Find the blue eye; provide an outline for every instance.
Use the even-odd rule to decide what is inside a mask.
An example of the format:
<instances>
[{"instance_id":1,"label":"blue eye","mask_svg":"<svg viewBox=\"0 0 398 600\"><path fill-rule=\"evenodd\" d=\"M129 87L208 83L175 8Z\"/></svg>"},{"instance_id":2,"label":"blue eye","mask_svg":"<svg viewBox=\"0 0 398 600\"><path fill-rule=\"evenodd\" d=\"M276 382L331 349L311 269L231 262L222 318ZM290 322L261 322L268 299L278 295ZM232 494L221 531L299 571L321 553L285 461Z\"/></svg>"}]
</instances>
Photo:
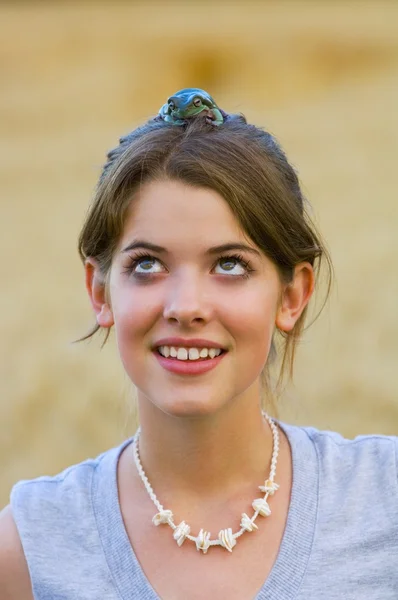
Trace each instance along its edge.
<instances>
[{"instance_id":1,"label":"blue eye","mask_svg":"<svg viewBox=\"0 0 398 600\"><path fill-rule=\"evenodd\" d=\"M222 263L228 263L232 264L232 269L228 269L223 273L228 272L226 273L232 272L232 271L237 265L238 263L244 270L244 272L246 272L251 269L249 269L249 264L243 258L243 257L235 255L230 255L232 256L225 256L220 258L217 262L221 264ZM244 275L244 273L238 273L239 274L235 274L235 276Z\"/></svg>"},{"instance_id":2,"label":"blue eye","mask_svg":"<svg viewBox=\"0 0 398 600\"><path fill-rule=\"evenodd\" d=\"M135 267L139 266L139 267L144 270L140 272L149 272L148 265L149 263L149 267L155 262L158 260L153 257L147 256L135 261L134 268L134 272L137 272Z\"/></svg>"},{"instance_id":3,"label":"blue eye","mask_svg":"<svg viewBox=\"0 0 398 600\"><path fill-rule=\"evenodd\" d=\"M130 256L131 262L125 269L124 272L128 274L132 274L136 277L145 277L149 276L154 273L146 267L150 266L155 262L160 262L157 258L151 255L144 253L137 252L134 256ZM139 265L142 269L142 271L138 271L136 270Z\"/></svg>"}]
</instances>

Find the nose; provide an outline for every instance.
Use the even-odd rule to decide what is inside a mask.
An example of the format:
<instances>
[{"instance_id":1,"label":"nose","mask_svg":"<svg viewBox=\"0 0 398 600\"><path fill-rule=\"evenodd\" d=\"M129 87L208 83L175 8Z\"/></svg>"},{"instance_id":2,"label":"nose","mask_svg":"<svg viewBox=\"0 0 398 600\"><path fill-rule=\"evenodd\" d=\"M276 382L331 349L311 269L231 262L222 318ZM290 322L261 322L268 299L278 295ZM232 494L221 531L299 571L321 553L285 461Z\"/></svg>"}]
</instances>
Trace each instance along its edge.
<instances>
[{"instance_id":1,"label":"nose","mask_svg":"<svg viewBox=\"0 0 398 600\"><path fill-rule=\"evenodd\" d=\"M166 320L172 322L177 322L183 327L187 327L196 324L208 322L210 320L212 311L208 297L204 288L204 283L198 278L190 276L185 276L171 282L170 289L167 294L164 306L163 315Z\"/></svg>"}]
</instances>

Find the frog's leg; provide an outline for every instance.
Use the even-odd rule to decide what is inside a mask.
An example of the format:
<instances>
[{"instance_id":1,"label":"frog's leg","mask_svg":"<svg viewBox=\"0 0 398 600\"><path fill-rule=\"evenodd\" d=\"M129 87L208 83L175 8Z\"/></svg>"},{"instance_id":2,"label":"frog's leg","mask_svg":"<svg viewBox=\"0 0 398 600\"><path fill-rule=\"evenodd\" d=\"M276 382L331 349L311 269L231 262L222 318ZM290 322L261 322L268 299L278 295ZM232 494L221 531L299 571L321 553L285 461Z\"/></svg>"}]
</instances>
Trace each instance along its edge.
<instances>
[{"instance_id":1,"label":"frog's leg","mask_svg":"<svg viewBox=\"0 0 398 600\"><path fill-rule=\"evenodd\" d=\"M222 114L219 109L215 108L213 108L208 112L211 113L211 118L210 116L207 118L208 122L216 126L223 124L224 120L224 118Z\"/></svg>"}]
</instances>

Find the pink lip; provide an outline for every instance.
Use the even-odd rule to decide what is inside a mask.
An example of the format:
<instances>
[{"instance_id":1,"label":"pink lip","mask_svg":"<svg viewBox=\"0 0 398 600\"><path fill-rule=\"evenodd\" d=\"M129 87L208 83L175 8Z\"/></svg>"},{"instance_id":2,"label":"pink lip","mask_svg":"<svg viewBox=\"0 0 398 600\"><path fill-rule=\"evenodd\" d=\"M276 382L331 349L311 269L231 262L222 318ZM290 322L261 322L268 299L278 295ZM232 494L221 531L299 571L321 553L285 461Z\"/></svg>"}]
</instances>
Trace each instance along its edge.
<instances>
[{"instance_id":1,"label":"pink lip","mask_svg":"<svg viewBox=\"0 0 398 600\"><path fill-rule=\"evenodd\" d=\"M186 339L179 337L167 337L159 340L155 343L153 347L157 348L161 346L169 346L191 348L195 347L200 348L212 348L221 349L225 350L225 347L213 341L198 338Z\"/></svg>"},{"instance_id":2,"label":"pink lip","mask_svg":"<svg viewBox=\"0 0 398 600\"><path fill-rule=\"evenodd\" d=\"M189 360L183 361L175 359L163 357L156 349L153 353L163 368L176 374L191 375L197 375L205 373L216 367L222 359L227 353L223 352L218 356L212 359L192 361Z\"/></svg>"}]
</instances>

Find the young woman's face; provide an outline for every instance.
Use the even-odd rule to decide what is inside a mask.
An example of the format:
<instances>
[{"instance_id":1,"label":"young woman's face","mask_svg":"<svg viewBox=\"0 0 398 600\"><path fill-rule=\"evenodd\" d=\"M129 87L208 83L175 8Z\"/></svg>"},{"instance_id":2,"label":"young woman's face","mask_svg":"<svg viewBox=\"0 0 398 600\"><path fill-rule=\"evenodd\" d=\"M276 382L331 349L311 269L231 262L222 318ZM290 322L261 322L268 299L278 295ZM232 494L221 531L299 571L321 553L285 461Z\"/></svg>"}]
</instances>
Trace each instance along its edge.
<instances>
[{"instance_id":1,"label":"young woman's face","mask_svg":"<svg viewBox=\"0 0 398 600\"><path fill-rule=\"evenodd\" d=\"M204 415L217 411L237 397L259 393L259 377L267 359L274 329L281 287L276 268L244 234L225 200L211 189L191 187L180 182L166 180L145 184L134 198L110 273L110 303L120 356L129 377L137 387L140 401L148 401L166 413L176 416ZM196 374L175 372L181 365L177 358L164 360L157 354L160 340L170 337L183 338L187 342L161 345L190 348L198 346L192 339L206 340L206 347L222 347L224 351L220 358L210 361L214 366L209 370ZM210 249L228 244L232 249L226 251ZM165 250L144 248L145 243L156 245ZM243 243L247 248L232 248Z\"/></svg>"}]
</instances>

